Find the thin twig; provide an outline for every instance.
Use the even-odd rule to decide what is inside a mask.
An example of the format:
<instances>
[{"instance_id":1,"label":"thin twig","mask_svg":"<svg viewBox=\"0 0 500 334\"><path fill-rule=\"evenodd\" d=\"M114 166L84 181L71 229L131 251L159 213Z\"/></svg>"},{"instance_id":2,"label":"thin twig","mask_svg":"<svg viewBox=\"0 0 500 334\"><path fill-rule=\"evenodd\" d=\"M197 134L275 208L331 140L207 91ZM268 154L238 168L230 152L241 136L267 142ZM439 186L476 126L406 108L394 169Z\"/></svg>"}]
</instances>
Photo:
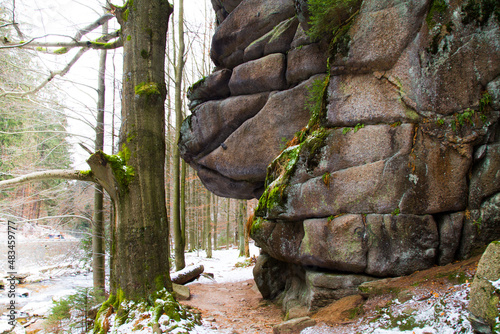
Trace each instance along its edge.
<instances>
[{"instance_id":1,"label":"thin twig","mask_svg":"<svg viewBox=\"0 0 500 334\"><path fill-rule=\"evenodd\" d=\"M53 80L56 75L58 75L62 77L68 73L71 68L81 57L89 48L82 48L65 67L63 70L56 72L51 72L48 78L46 79L40 84L35 88L29 91L25 92L5 92L0 94L0 98L9 95L17 95L22 97L36 93L46 86L50 82Z\"/></svg>"}]
</instances>

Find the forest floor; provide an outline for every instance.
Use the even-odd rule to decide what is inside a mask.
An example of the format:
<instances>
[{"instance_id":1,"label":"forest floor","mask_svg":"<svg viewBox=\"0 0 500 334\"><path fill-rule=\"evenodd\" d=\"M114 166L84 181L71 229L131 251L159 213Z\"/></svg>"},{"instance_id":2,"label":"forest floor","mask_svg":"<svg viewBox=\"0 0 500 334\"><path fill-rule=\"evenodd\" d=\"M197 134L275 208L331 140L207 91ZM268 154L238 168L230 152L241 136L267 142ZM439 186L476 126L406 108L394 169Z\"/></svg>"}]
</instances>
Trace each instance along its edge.
<instances>
[{"instance_id":1,"label":"forest floor","mask_svg":"<svg viewBox=\"0 0 500 334\"><path fill-rule=\"evenodd\" d=\"M180 303L199 309L204 323L204 327L222 333L240 333L238 334L250 333L254 334L261 333L272 333L272 326L283 321L281 308L274 304L264 300L255 285L253 278L245 281L230 283L213 283L209 284L199 283L192 284L189 286L191 293L191 299Z\"/></svg>"},{"instance_id":2,"label":"forest floor","mask_svg":"<svg viewBox=\"0 0 500 334\"><path fill-rule=\"evenodd\" d=\"M468 260L417 272L411 275L387 280L381 280L376 290L367 296L346 297L308 316L316 321L316 325L302 330L302 334L347 334L351 333L374 334L391 334L395 333L416 334L440 334L473 333L467 317L468 296L479 258L479 256ZM280 306L262 299L253 279L251 261L238 256L237 249L213 251L213 258L206 258L204 252L186 253L186 265L204 264L206 274L212 274L213 278L202 277L187 285L191 292L191 299L180 303L189 306L201 313L203 324L194 328L190 333L197 334L264 334L273 333L273 326L284 322L284 315ZM41 292L33 288L26 306L35 305L37 309L36 314L43 305L51 305L51 300L56 295L52 292ZM59 297L64 293L68 294L75 288L70 284L62 283L56 279L50 281L54 288L61 290ZM251 256L257 256L259 251L255 246L251 245ZM43 296L49 296L49 302L36 303ZM33 333L38 332L42 327L27 329ZM72 284L75 279L68 276ZM61 288L67 285L67 289Z\"/></svg>"},{"instance_id":3,"label":"forest floor","mask_svg":"<svg viewBox=\"0 0 500 334\"><path fill-rule=\"evenodd\" d=\"M467 317L468 292L480 257L476 257L468 260L417 272L411 275L392 279L385 281L376 292L364 298L345 298L310 315L318 324L301 332L305 334L328 333L407 333L411 334L452 333L472 333ZM284 315L280 307L268 301L263 300L252 279L238 282L190 283L191 299L182 303L199 310L203 319L203 327L207 333L255 334L260 333L273 333L273 326L283 322ZM197 333L205 333L199 327Z\"/></svg>"}]
</instances>

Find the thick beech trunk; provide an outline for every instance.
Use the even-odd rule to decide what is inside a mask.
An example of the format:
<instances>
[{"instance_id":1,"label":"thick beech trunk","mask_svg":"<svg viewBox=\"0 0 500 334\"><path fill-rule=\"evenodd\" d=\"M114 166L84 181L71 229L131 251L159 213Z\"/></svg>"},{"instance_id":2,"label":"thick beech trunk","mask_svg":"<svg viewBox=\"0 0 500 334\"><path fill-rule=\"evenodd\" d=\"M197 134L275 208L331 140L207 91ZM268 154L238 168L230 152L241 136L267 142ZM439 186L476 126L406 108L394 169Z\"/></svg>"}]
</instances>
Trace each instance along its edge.
<instances>
[{"instance_id":1,"label":"thick beech trunk","mask_svg":"<svg viewBox=\"0 0 500 334\"><path fill-rule=\"evenodd\" d=\"M123 169L111 164L109 158L97 151L88 161L94 174L113 199L116 213L115 223L112 227L113 241L111 252L111 290L113 294L123 290L122 297L132 300L139 300L164 287L171 291L168 257L168 221L165 202L164 171L165 155L165 116L164 105L166 90L164 79L164 69L166 38L168 19L172 9L169 3L163 0L135 0L119 10L118 17L121 24L124 43L124 68L122 110L122 124L120 132L120 151L128 170L128 175L123 176Z\"/></svg>"}]
</instances>

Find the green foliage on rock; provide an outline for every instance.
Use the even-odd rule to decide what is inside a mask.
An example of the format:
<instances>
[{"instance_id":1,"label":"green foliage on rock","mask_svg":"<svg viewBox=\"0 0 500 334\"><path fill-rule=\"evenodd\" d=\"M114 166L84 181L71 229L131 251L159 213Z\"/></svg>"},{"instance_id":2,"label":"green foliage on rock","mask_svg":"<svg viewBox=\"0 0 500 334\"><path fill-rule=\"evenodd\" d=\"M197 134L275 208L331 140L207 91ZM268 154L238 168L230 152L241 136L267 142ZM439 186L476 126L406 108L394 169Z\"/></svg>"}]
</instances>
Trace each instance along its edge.
<instances>
[{"instance_id":1,"label":"green foliage on rock","mask_svg":"<svg viewBox=\"0 0 500 334\"><path fill-rule=\"evenodd\" d=\"M448 6L445 0L433 0L427 16L426 21L430 29L434 28L435 24L436 26L435 16L442 15L448 8Z\"/></svg>"},{"instance_id":2,"label":"green foliage on rock","mask_svg":"<svg viewBox=\"0 0 500 334\"><path fill-rule=\"evenodd\" d=\"M317 40L327 36L333 36L334 32L340 28L346 20L347 20L357 12L361 6L362 0L308 0L308 7L310 14L310 19L309 23L311 27L307 32L310 37Z\"/></svg>"},{"instance_id":3,"label":"green foliage on rock","mask_svg":"<svg viewBox=\"0 0 500 334\"><path fill-rule=\"evenodd\" d=\"M290 180L293 176L300 160L302 156L307 160L314 156L321 147L323 147L326 138L330 132L323 128L313 131L299 144L285 149L268 167L265 185L266 189L259 200L259 203L255 211L256 217L265 217L269 211L274 210L283 205L286 201L287 187L289 186Z\"/></svg>"},{"instance_id":4,"label":"green foliage on rock","mask_svg":"<svg viewBox=\"0 0 500 334\"><path fill-rule=\"evenodd\" d=\"M327 90L329 82L329 74L324 78L315 80L308 88L308 94L306 102L306 108L308 108L310 112L311 117L307 127L312 130L316 126L320 126L324 121L326 117L326 102Z\"/></svg>"}]
</instances>

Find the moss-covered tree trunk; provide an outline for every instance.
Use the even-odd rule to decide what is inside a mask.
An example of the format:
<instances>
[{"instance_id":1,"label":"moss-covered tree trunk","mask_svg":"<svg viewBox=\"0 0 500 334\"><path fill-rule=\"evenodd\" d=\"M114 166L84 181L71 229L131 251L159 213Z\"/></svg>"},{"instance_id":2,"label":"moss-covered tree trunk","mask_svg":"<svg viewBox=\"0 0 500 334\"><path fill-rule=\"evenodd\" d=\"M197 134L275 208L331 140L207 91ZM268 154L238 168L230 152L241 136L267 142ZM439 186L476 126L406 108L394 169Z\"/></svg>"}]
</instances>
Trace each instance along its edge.
<instances>
[{"instance_id":1,"label":"moss-covered tree trunk","mask_svg":"<svg viewBox=\"0 0 500 334\"><path fill-rule=\"evenodd\" d=\"M166 93L164 78L164 70L166 38L169 16L173 10L166 0L129 0L125 6L117 9L117 16L121 25L124 43L124 54L122 114L122 124L120 132L120 150L119 159L107 156L99 152L94 155L88 160L93 172L114 200L116 215L113 233L111 272L111 292L129 300L143 300L152 293L164 287L171 291L168 257L168 222L165 201L164 173L165 153L165 117L164 104Z\"/></svg>"}]
</instances>

